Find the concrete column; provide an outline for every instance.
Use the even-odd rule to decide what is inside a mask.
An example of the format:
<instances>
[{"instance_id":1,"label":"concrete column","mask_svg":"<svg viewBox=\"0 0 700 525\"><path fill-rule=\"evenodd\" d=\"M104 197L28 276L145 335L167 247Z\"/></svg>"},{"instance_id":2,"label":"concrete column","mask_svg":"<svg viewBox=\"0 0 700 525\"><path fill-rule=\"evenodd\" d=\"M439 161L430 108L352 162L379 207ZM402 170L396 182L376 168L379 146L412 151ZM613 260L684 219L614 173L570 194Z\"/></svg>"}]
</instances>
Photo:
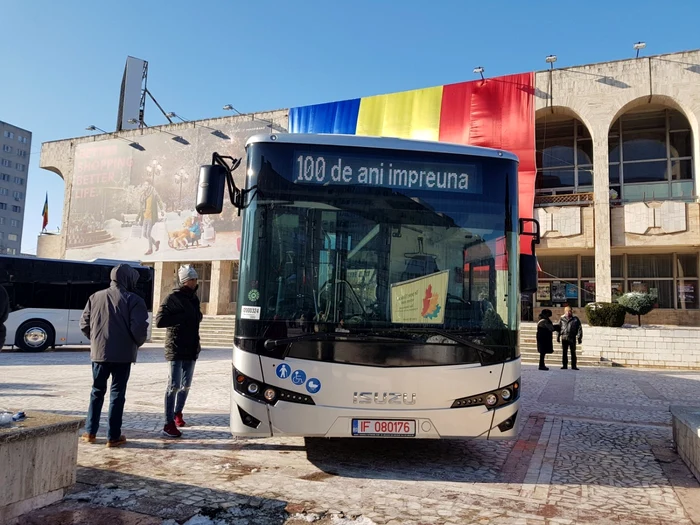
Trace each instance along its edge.
<instances>
[{"instance_id":1,"label":"concrete column","mask_svg":"<svg viewBox=\"0 0 700 525\"><path fill-rule=\"evenodd\" d=\"M591 130L594 148L594 221L595 237L595 264L596 300L602 302L611 302L612 298L611 283L611 235L609 181L608 128L601 126Z\"/></svg>"},{"instance_id":2,"label":"concrete column","mask_svg":"<svg viewBox=\"0 0 700 525\"><path fill-rule=\"evenodd\" d=\"M174 287L175 281L175 277L177 273L178 263L176 262L167 262L159 261L155 263L155 274L153 307L154 315L161 303Z\"/></svg>"},{"instance_id":3,"label":"concrete column","mask_svg":"<svg viewBox=\"0 0 700 525\"><path fill-rule=\"evenodd\" d=\"M229 313L229 304L231 301L230 293L231 287L230 285L232 277L232 265L231 261L226 260L224 261L212 261L210 297L208 315L225 315Z\"/></svg>"}]
</instances>

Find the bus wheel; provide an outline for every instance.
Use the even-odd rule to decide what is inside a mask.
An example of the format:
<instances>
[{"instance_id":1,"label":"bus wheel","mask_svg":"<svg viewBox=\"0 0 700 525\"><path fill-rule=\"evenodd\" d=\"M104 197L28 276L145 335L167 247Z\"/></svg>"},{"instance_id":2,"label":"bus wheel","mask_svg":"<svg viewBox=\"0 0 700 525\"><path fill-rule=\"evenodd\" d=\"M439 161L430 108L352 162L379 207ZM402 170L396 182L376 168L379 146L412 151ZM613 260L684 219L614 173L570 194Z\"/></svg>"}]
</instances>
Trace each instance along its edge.
<instances>
[{"instance_id":1,"label":"bus wheel","mask_svg":"<svg viewBox=\"0 0 700 525\"><path fill-rule=\"evenodd\" d=\"M20 326L16 333L15 345L24 351L33 352L42 352L54 344L54 328L48 323L41 320L29 321Z\"/></svg>"}]
</instances>

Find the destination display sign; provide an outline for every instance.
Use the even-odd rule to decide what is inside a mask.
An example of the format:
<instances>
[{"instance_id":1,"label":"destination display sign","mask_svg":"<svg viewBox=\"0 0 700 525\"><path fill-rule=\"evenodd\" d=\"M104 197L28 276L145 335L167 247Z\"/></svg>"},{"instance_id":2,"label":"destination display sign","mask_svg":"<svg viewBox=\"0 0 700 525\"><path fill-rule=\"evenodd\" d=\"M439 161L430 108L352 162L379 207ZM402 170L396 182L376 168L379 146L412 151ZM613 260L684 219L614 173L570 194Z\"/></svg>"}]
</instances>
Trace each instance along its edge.
<instances>
[{"instance_id":1,"label":"destination display sign","mask_svg":"<svg viewBox=\"0 0 700 525\"><path fill-rule=\"evenodd\" d=\"M314 152L296 151L294 155L293 181L302 184L368 186L401 189L448 191L468 193L481 193L483 184L481 172L477 164L458 164L427 161L417 161L378 156L339 155Z\"/></svg>"}]
</instances>

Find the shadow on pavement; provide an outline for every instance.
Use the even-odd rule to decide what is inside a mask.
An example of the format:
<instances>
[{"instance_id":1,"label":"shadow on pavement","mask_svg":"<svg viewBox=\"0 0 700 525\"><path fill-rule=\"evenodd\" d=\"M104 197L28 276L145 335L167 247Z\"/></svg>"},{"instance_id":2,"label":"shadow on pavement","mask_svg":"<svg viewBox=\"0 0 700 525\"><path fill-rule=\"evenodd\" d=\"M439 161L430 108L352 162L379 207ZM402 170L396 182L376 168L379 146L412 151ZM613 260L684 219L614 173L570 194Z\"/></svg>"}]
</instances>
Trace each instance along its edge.
<instances>
[{"instance_id":1,"label":"shadow on pavement","mask_svg":"<svg viewBox=\"0 0 700 525\"><path fill-rule=\"evenodd\" d=\"M254 497L226 490L209 489L181 482L167 481L104 469L78 467L78 482L62 502L27 514L20 518L19 525L36 525L57 524L62 525L105 524L154 525L168 519L181 523L197 515L209 518L215 522L231 523L244 522L253 525L282 525L289 516L286 510L287 502L278 499Z\"/></svg>"}]
</instances>

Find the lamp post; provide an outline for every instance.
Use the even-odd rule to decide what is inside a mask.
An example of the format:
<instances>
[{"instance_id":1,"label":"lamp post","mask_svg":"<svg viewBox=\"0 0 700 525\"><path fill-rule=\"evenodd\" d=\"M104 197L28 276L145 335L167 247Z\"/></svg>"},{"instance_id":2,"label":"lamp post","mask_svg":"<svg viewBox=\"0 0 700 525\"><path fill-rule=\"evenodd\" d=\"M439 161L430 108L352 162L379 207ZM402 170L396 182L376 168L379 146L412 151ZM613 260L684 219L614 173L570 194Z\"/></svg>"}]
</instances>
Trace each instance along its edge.
<instances>
[{"instance_id":1,"label":"lamp post","mask_svg":"<svg viewBox=\"0 0 700 525\"><path fill-rule=\"evenodd\" d=\"M481 66L478 66L473 69L473 73L482 75L481 76L481 79L484 80L484 74L483 76L484 70L485 69Z\"/></svg>"},{"instance_id":2,"label":"lamp post","mask_svg":"<svg viewBox=\"0 0 700 525\"><path fill-rule=\"evenodd\" d=\"M646 43L641 41L634 44L633 47L636 51L636 58L639 58L639 55L640 51L646 47Z\"/></svg>"}]
</instances>

